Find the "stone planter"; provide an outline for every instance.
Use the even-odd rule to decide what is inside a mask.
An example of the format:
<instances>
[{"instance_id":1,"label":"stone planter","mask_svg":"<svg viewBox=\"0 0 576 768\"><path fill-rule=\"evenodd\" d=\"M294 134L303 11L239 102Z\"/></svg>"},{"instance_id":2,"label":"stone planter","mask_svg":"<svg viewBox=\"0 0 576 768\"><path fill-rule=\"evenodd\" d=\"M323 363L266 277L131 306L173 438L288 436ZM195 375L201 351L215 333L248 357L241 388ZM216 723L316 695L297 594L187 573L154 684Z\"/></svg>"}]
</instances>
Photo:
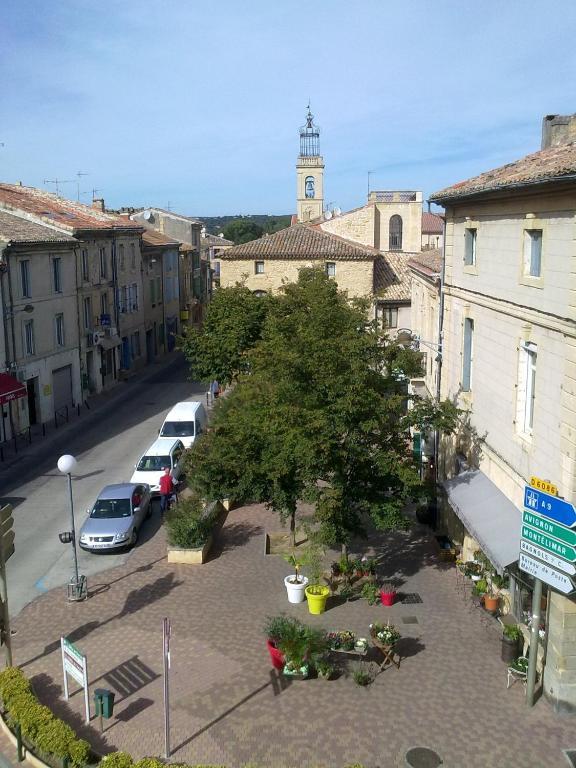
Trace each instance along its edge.
<instances>
[{"instance_id":1,"label":"stone planter","mask_svg":"<svg viewBox=\"0 0 576 768\"><path fill-rule=\"evenodd\" d=\"M167 546L167 557L169 563L184 564L202 564L206 562L213 540L212 535L210 535L203 547L190 549L186 548Z\"/></svg>"}]
</instances>

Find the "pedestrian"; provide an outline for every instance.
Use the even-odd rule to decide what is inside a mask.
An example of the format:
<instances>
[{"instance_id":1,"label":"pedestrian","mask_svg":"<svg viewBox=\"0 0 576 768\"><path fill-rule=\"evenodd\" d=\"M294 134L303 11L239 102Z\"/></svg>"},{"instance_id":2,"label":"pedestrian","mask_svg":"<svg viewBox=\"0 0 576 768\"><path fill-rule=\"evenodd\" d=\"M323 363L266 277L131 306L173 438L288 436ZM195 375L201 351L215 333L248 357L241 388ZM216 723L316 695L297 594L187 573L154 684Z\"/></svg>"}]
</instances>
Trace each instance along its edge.
<instances>
[{"instance_id":1,"label":"pedestrian","mask_svg":"<svg viewBox=\"0 0 576 768\"><path fill-rule=\"evenodd\" d=\"M219 396L220 392L220 387L219 383L216 379L214 380L213 380L210 387L211 393L213 398L217 398Z\"/></svg>"},{"instance_id":2,"label":"pedestrian","mask_svg":"<svg viewBox=\"0 0 576 768\"><path fill-rule=\"evenodd\" d=\"M160 488L160 495L161 503L160 507L161 513L163 516L165 512L170 506L171 498L175 491L174 483L168 467L163 468L164 473L161 477L159 482Z\"/></svg>"}]
</instances>

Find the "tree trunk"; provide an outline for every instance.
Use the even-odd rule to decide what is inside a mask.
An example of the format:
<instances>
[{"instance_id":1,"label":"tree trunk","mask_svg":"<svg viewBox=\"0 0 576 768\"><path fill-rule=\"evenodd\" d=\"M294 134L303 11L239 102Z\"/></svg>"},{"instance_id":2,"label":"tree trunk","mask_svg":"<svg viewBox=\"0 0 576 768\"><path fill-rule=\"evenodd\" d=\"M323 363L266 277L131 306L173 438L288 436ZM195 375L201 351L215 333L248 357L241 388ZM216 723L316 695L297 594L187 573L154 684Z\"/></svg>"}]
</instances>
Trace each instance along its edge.
<instances>
[{"instance_id":1,"label":"tree trunk","mask_svg":"<svg viewBox=\"0 0 576 768\"><path fill-rule=\"evenodd\" d=\"M293 510L290 515L290 535L292 547L296 547L295 531L296 527L295 518L295 510Z\"/></svg>"},{"instance_id":2,"label":"tree trunk","mask_svg":"<svg viewBox=\"0 0 576 768\"><path fill-rule=\"evenodd\" d=\"M347 561L348 559L348 548L346 543L343 543L341 546L341 552L342 556L346 558Z\"/></svg>"}]
</instances>

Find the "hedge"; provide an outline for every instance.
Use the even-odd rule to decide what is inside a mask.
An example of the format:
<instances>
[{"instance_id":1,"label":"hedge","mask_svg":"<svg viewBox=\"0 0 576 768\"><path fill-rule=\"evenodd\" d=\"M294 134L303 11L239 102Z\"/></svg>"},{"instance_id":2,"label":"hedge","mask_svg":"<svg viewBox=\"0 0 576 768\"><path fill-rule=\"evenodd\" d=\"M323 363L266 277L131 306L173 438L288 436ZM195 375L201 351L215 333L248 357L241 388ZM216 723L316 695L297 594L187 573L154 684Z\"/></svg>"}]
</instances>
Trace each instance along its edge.
<instances>
[{"instance_id":1,"label":"hedge","mask_svg":"<svg viewBox=\"0 0 576 768\"><path fill-rule=\"evenodd\" d=\"M167 764L165 761L152 757L147 757L137 761L133 761L131 755L125 752L115 752L104 757L101 762L99 768L167 768L171 765L175 768L225 768L225 766L219 765L188 765L180 763L176 764Z\"/></svg>"},{"instance_id":2,"label":"hedge","mask_svg":"<svg viewBox=\"0 0 576 768\"><path fill-rule=\"evenodd\" d=\"M50 709L40 703L33 692L31 685L19 668L9 667L0 672L0 697L10 726L19 725L24 739L42 755L68 761L72 766L83 766L88 762L91 752L90 745L84 740L78 739L71 727L53 715Z\"/></svg>"}]
</instances>

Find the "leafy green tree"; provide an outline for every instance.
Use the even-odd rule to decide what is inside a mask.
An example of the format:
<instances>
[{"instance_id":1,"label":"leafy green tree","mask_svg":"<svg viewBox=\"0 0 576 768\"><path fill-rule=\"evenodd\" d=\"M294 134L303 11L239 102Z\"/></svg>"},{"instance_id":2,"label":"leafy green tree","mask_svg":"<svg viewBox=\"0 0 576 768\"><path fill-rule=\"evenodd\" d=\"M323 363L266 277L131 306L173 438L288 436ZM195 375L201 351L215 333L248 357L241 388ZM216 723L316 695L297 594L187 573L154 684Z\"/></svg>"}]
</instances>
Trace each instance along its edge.
<instances>
[{"instance_id":1,"label":"leafy green tree","mask_svg":"<svg viewBox=\"0 0 576 768\"><path fill-rule=\"evenodd\" d=\"M285 285L282 294L269 304L259 340L244 354L248 364L231 396L216 409L213 433L196 445L191 456L192 474L211 493L225 492L236 499L264 501L293 523L298 498L315 502L317 534L324 544L346 546L352 538L362 533L368 517L382 529L406 526L402 510L406 502L420 493L421 484L412 454L409 426L452 430L458 414L452 403L435 403L415 398L415 408L407 409L406 377L421 372L420 355L389 340L367 317L368 302L351 302L320 269L302 269L297 283Z\"/></svg>"},{"instance_id":2,"label":"leafy green tree","mask_svg":"<svg viewBox=\"0 0 576 768\"><path fill-rule=\"evenodd\" d=\"M260 238L264 233L264 229L260 225L249 219L236 219L228 224L225 228L223 233L225 238L233 241L236 245L248 242Z\"/></svg>"},{"instance_id":3,"label":"leafy green tree","mask_svg":"<svg viewBox=\"0 0 576 768\"><path fill-rule=\"evenodd\" d=\"M260 338L263 325L272 297L256 297L246 286L238 285L218 289L208 306L204 324L200 330L190 327L185 328L179 340L179 346L190 364L193 376L204 381L218 380L221 385L227 385L234 381L240 373L246 371L248 363L246 353Z\"/></svg>"}]
</instances>

